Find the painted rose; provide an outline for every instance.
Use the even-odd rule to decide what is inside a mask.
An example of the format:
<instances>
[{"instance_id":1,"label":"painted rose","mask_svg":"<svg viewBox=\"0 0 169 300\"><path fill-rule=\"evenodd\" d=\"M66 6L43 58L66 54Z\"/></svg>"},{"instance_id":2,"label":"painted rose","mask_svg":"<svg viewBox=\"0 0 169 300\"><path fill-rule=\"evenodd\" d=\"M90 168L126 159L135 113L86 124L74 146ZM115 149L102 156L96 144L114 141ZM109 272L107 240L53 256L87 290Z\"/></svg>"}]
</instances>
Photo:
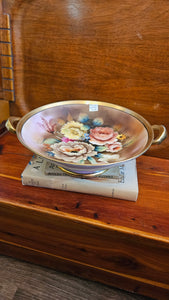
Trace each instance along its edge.
<instances>
[{"instance_id":1,"label":"painted rose","mask_svg":"<svg viewBox=\"0 0 169 300\"><path fill-rule=\"evenodd\" d=\"M86 129L85 125L79 122L72 121L70 122L69 122L63 125L61 129L61 133L66 137L72 140L76 140L84 138L84 135L87 131L87 127Z\"/></svg>"},{"instance_id":2,"label":"painted rose","mask_svg":"<svg viewBox=\"0 0 169 300\"><path fill-rule=\"evenodd\" d=\"M105 127L95 127L94 129L90 129L90 143L97 145L113 144L115 142L118 135L119 134L112 129L113 128Z\"/></svg>"},{"instance_id":3,"label":"painted rose","mask_svg":"<svg viewBox=\"0 0 169 300\"><path fill-rule=\"evenodd\" d=\"M86 160L89 157L94 156L98 153L95 151L94 150L94 146L91 145L84 142L73 141L73 142L70 141L66 143L64 142L56 143L50 146L53 149L54 157L58 159L61 159L65 161L72 162L78 162L82 160Z\"/></svg>"},{"instance_id":4,"label":"painted rose","mask_svg":"<svg viewBox=\"0 0 169 300\"><path fill-rule=\"evenodd\" d=\"M121 142L116 141L112 144L108 144L106 145L107 147L106 152L113 152L111 153L116 152L117 152L121 150L122 149L122 145Z\"/></svg>"},{"instance_id":5,"label":"painted rose","mask_svg":"<svg viewBox=\"0 0 169 300\"><path fill-rule=\"evenodd\" d=\"M119 155L117 154L113 154L115 155L110 154L106 153L108 154L101 154L100 159L99 157L98 162L106 163L110 163L114 162L119 159Z\"/></svg>"}]
</instances>

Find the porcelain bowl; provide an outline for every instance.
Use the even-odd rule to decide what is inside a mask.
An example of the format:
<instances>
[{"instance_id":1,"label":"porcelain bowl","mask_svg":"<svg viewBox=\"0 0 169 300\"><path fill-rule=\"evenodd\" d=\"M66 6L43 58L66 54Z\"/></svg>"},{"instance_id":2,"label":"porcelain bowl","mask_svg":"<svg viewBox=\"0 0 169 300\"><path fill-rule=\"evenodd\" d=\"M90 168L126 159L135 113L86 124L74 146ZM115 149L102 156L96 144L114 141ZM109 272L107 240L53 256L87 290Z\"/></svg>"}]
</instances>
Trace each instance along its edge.
<instances>
[{"instance_id":1,"label":"porcelain bowl","mask_svg":"<svg viewBox=\"0 0 169 300\"><path fill-rule=\"evenodd\" d=\"M151 126L142 116L124 107L104 102L81 100L69 100L49 104L33 110L21 118L11 117L7 120L6 127L11 131L16 132L19 141L26 147L36 154L53 161L63 170L72 175L76 175L82 177L95 176L117 164L136 158L146 152L151 145L159 143L166 137L166 128L162 125L155 125ZM159 129L159 136L154 140L154 130ZM18 122L16 127L14 127L15 120Z\"/></svg>"}]
</instances>

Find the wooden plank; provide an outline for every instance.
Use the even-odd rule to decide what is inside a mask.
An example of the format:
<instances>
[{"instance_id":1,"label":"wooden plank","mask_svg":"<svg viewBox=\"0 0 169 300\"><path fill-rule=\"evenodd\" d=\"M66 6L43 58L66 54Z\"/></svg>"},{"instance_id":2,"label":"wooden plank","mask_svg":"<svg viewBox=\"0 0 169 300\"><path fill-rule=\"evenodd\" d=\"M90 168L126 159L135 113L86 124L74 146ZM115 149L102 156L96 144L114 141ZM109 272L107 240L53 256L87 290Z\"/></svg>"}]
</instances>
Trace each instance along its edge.
<instances>
[{"instance_id":1,"label":"wooden plank","mask_svg":"<svg viewBox=\"0 0 169 300\"><path fill-rule=\"evenodd\" d=\"M48 300L59 299L66 300L70 299L79 300L93 299L112 300L152 300L146 297L135 295L133 292L132 294L124 291L101 284L87 280L83 280L74 276L71 276L67 274L55 271L51 269L31 264L8 257L0 256L0 263L1 267L0 272L0 295L3 300L7 299L14 300L23 300L38 299L43 300L50 299Z\"/></svg>"},{"instance_id":2,"label":"wooden plank","mask_svg":"<svg viewBox=\"0 0 169 300\"><path fill-rule=\"evenodd\" d=\"M10 56L5 56L7 55L3 56L4 55L1 56L2 66L4 68L12 68L12 57Z\"/></svg>"},{"instance_id":3,"label":"wooden plank","mask_svg":"<svg viewBox=\"0 0 169 300\"><path fill-rule=\"evenodd\" d=\"M0 123L3 122L3 121L8 119L9 115L9 102L2 99L1 101L0 99Z\"/></svg>"},{"instance_id":4,"label":"wooden plank","mask_svg":"<svg viewBox=\"0 0 169 300\"><path fill-rule=\"evenodd\" d=\"M13 91L14 89L14 84L13 79L4 78L3 81L3 88L4 90L8 90Z\"/></svg>"},{"instance_id":5,"label":"wooden plank","mask_svg":"<svg viewBox=\"0 0 169 300\"><path fill-rule=\"evenodd\" d=\"M42 188L40 189L36 187L22 186L20 181L21 174L32 155L32 153L19 143L15 135L7 134L1 138L0 175L1 173L1 197L9 201L9 190L6 189L5 183L11 188L12 194L10 198L10 203L22 203L29 207L39 207L85 217L104 222L128 227L152 234L156 234L161 236L168 237L169 229L168 211L169 195L169 160L160 159L142 156L137 160L139 187L139 196L137 202L133 203L129 201L122 200L105 197L99 197L100 201L98 201L98 196L85 194L73 193L65 191L61 191ZM7 167L10 160L10 168ZM17 180L11 180L13 176ZM27 197L24 196L26 192ZM70 197L69 201L66 200Z\"/></svg>"},{"instance_id":6,"label":"wooden plank","mask_svg":"<svg viewBox=\"0 0 169 300\"><path fill-rule=\"evenodd\" d=\"M0 16L1 20L0 25L0 41L1 63L0 67L1 71L1 80L0 84L2 89L2 99L5 100L10 101L14 101L14 86L13 65L13 59L12 46L11 33L10 18L8 14L1 14Z\"/></svg>"},{"instance_id":7,"label":"wooden plank","mask_svg":"<svg viewBox=\"0 0 169 300\"><path fill-rule=\"evenodd\" d=\"M12 68L2 68L2 77L4 78L13 79L13 72Z\"/></svg>"},{"instance_id":8,"label":"wooden plank","mask_svg":"<svg viewBox=\"0 0 169 300\"><path fill-rule=\"evenodd\" d=\"M3 243L0 243L1 248L1 252L6 253L6 255L18 257L18 258L26 261L30 261L36 264L41 265L55 269L56 269L62 272L90 280L96 281L113 287L113 286L125 289L127 291L132 292L132 300L139 298L138 294L150 295L155 297L155 299L159 299L168 300L168 291L167 289L154 286L152 282L148 285L142 282L141 285L139 281L126 277L122 277L116 274L99 269L92 267L88 266L88 268L81 264L77 264L74 262L69 260L65 261L65 260L58 257L49 255L41 252L23 248L16 245L7 244ZM106 295L109 300L113 294L113 290L110 290L110 295ZM117 300L120 292L121 291L118 291L116 297ZM121 293L120 295L120 300L124 298ZM98 286L94 288L96 293ZM129 294L126 299L129 299ZM101 295L101 293L98 294Z\"/></svg>"},{"instance_id":9,"label":"wooden plank","mask_svg":"<svg viewBox=\"0 0 169 300\"><path fill-rule=\"evenodd\" d=\"M24 207L22 204L14 205L6 203L0 203L1 233L1 241L8 241L8 244L22 245L23 248L35 249L38 251L56 256L60 258L102 269L106 271L116 273L120 276L128 277L142 281L146 283L150 281L157 282L159 286L169 288L169 238L152 235L132 229L119 226L108 225L103 222L68 214L57 212L53 212L49 210L44 211L40 209Z\"/></svg>"}]
</instances>

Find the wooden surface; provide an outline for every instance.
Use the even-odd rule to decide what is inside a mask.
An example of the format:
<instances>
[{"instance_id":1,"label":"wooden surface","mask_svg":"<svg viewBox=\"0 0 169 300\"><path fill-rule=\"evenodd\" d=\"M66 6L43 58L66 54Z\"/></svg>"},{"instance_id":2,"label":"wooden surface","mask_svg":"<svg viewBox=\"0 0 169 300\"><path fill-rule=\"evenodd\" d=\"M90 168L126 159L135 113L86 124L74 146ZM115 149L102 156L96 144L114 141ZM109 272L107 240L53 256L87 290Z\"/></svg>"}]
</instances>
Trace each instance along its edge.
<instances>
[{"instance_id":1,"label":"wooden surface","mask_svg":"<svg viewBox=\"0 0 169 300\"><path fill-rule=\"evenodd\" d=\"M168 237L169 233L168 207L169 203L169 161L164 159L159 159L143 156L137 159L138 176L139 184L139 197L137 202L133 203L129 201L116 200L106 197L99 197L100 201L98 201L98 196L85 194L73 193L48 189L43 188L39 189L35 187L21 186L21 173L26 166L33 154L23 146L20 143L15 135L11 134L6 134L0 139L1 149L0 163L1 187L0 196L8 201L12 204L19 203L33 208L35 207L58 211L96 220L109 224L123 226L156 235ZM28 196L25 197L25 192ZM11 195L10 200L8 195Z\"/></svg>"},{"instance_id":2,"label":"wooden surface","mask_svg":"<svg viewBox=\"0 0 169 300\"><path fill-rule=\"evenodd\" d=\"M85 280L72 276L65 274L46 268L38 266L28 263L19 261L15 259L3 256L0 256L0 300L44 300L48 299L51 300L152 300L149 298L137 295L113 288L97 283Z\"/></svg>"},{"instance_id":3,"label":"wooden surface","mask_svg":"<svg viewBox=\"0 0 169 300\"><path fill-rule=\"evenodd\" d=\"M168 1L142 0L137 1L131 0L124 1L120 0L114 1L81 0L77 1L44 0L42 6L42 0L25 1L21 0L1 0L3 7L3 14L9 14L10 18L14 79L15 103L11 103L11 115L22 115L34 108L42 105L60 100L79 99L98 100L110 102L127 107L142 115L152 124L164 124L169 132L169 91L168 87L169 77L169 58L168 54L169 44L168 34L169 18ZM146 154L169 159L169 137L159 146L154 147ZM9 56L3 58L6 63L10 63Z\"/></svg>"},{"instance_id":4,"label":"wooden surface","mask_svg":"<svg viewBox=\"0 0 169 300\"><path fill-rule=\"evenodd\" d=\"M159 299L168 299L169 293L169 221L168 214L169 192L169 160L142 156L137 160L139 185L139 197L136 203L128 201L77 193L24 186L20 182L20 175L33 154L23 147L17 140L16 135L6 134L0 140L1 147L0 164L0 238L1 242L0 253L48 266L75 275L97 281Z\"/></svg>"}]
</instances>

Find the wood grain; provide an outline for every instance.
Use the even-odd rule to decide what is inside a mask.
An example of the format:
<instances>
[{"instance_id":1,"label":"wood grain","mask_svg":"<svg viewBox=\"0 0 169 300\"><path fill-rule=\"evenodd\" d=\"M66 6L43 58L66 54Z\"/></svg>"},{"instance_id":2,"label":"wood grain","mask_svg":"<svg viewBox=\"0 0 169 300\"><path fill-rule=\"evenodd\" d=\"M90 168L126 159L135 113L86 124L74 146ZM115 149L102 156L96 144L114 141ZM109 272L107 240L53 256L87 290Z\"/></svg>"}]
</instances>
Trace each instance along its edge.
<instances>
[{"instance_id":1,"label":"wood grain","mask_svg":"<svg viewBox=\"0 0 169 300\"><path fill-rule=\"evenodd\" d=\"M11 31L10 18L9 14L3 14L0 6L0 20L1 18L0 25L0 51L1 63L0 67L1 73L1 78L0 85L2 88L3 93L2 98L7 101L14 101L15 96L14 95L14 91L13 60L12 44L11 35ZM3 120L5 120L5 115L2 111L1 115L2 113Z\"/></svg>"},{"instance_id":2,"label":"wood grain","mask_svg":"<svg viewBox=\"0 0 169 300\"><path fill-rule=\"evenodd\" d=\"M6 183L12 190L13 197L10 199L11 203L20 203L33 207L39 207L65 213L69 213L75 215L90 218L112 224L120 225L150 233L168 237L169 228L168 215L169 191L169 161L167 160L154 158L143 156L137 159L139 187L139 197L137 202L133 203L123 200L113 200L107 197L99 197L100 201L98 201L98 196L94 195L82 194L64 191L60 191L42 188L23 186L21 184L21 173L26 166L33 154L23 146L20 143L15 135L10 134L6 134L0 141L1 148L0 165L1 183ZM1 196L7 199L10 193L5 184L1 184ZM13 176L17 180L12 180ZM141 216L142 221L139 220ZM7 167L10 163L10 167Z\"/></svg>"},{"instance_id":3,"label":"wood grain","mask_svg":"<svg viewBox=\"0 0 169 300\"><path fill-rule=\"evenodd\" d=\"M164 159L147 157L143 156L137 159L139 186L139 197L136 203L128 201L92 195L25 186L21 185L20 174L33 154L20 144L16 136L8 133L1 138L0 173L0 238L1 242L0 253L6 254L54 268L69 273L132 291L159 299L167 299L169 292L169 235L168 205L169 197L169 161Z\"/></svg>"},{"instance_id":4,"label":"wood grain","mask_svg":"<svg viewBox=\"0 0 169 300\"><path fill-rule=\"evenodd\" d=\"M6 256L0 256L0 263L1 267L0 272L0 295L1 299L6 300L47 300L45 299L54 300L80 300L96 300L94 299L101 300L113 299L120 300L150 300L150 298L132 294L121 290L111 288L107 286L78 278L76 277L54 271L50 269L42 267L28 263L22 262L15 259L4 257Z\"/></svg>"},{"instance_id":5,"label":"wood grain","mask_svg":"<svg viewBox=\"0 0 169 300\"><path fill-rule=\"evenodd\" d=\"M14 70L16 103L11 105L11 114L22 115L34 108L45 104L61 100L80 99L100 100L121 105L129 108L144 116L152 124L162 124L166 126L169 132L169 91L168 87L169 77L169 59L168 52L169 44L168 35L169 21L168 0L156 1L152 0L136 1L132 0L104 1L89 0L71 1L44 1L42 6L40 0L29 1L17 0L2 0L4 13L8 13L11 18L14 64ZM153 156L169 158L169 137L161 146L152 147L147 154Z\"/></svg>"}]
</instances>

